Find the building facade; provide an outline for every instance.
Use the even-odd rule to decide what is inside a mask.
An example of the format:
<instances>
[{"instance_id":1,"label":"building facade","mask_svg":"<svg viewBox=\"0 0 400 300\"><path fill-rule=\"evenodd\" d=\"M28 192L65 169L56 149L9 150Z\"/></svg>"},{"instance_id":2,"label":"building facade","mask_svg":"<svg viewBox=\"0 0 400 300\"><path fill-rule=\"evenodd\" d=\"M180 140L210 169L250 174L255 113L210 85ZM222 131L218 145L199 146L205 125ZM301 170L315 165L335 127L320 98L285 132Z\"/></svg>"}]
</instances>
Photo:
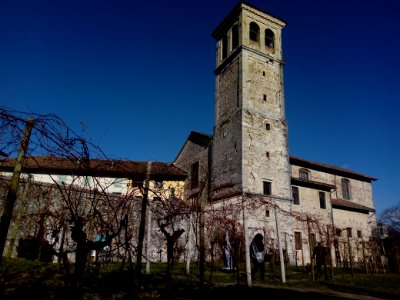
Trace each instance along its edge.
<instances>
[{"instance_id":1,"label":"building facade","mask_svg":"<svg viewBox=\"0 0 400 300\"><path fill-rule=\"evenodd\" d=\"M182 198L183 183L187 173L168 163L118 160L107 160L93 159L87 160L49 156L26 157L20 178L16 204L14 208L13 217L8 233L3 256L14 257L22 254L18 250L21 240L38 239L49 244L54 251L53 261L61 260L61 253L68 253L69 261L75 261L75 252L77 243L72 234L72 229L81 219L85 240L92 246L103 239L106 234L110 236L117 232L122 222L126 222L126 235L131 237L125 242L136 244L141 219L142 201L145 192L149 203L172 198ZM160 252L165 246L164 239L148 207L146 217L149 223L145 241L147 261L166 260L166 251ZM2 215L16 161L13 157L0 160L0 215ZM128 255L128 251L121 246L121 236L115 235L108 245L107 252L103 246L97 253L108 254L110 258L120 260L123 255ZM97 251L93 251L93 257Z\"/></svg>"}]
</instances>

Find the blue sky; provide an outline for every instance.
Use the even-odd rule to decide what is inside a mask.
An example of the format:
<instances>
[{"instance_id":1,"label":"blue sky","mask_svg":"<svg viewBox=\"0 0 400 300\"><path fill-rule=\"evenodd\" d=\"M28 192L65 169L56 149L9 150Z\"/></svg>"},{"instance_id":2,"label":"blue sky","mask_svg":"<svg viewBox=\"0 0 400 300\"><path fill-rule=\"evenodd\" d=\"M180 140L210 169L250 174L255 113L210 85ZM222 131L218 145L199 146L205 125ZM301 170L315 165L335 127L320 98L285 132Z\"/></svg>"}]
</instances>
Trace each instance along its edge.
<instances>
[{"instance_id":1,"label":"blue sky","mask_svg":"<svg viewBox=\"0 0 400 300\"><path fill-rule=\"evenodd\" d=\"M79 133L83 123L85 128L84 135L112 157L135 160L173 161L191 130L213 134L215 43L210 33L238 2L233 0L169 1L86 1L62 0L36 1L0 0L0 105L23 111L30 111L41 114L54 113ZM400 126L398 120L400 104L400 38L400 1L396 0L301 0L249 0L248 2L288 22L283 32L283 44L286 108L286 115L289 126L289 153L306 159L347 168L377 178L373 185L376 207L379 212L400 202L400 197L397 189L400 185Z\"/></svg>"}]
</instances>

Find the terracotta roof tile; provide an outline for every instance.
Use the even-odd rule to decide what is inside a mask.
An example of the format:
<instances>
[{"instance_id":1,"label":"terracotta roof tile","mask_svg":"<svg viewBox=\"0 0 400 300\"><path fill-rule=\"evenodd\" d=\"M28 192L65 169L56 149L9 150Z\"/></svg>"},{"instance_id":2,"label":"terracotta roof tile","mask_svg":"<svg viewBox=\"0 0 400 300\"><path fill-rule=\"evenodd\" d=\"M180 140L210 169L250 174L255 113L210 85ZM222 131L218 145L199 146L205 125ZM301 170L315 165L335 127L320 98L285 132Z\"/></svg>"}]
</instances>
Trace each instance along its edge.
<instances>
[{"instance_id":1,"label":"terracotta roof tile","mask_svg":"<svg viewBox=\"0 0 400 300\"><path fill-rule=\"evenodd\" d=\"M359 173L351 170L339 167L332 165L316 162L304 159L291 155L289 156L290 164L295 165L311 168L315 168L314 169L336 174L346 177L361 179L362 180L373 181L377 180L377 179L364 174Z\"/></svg>"},{"instance_id":2,"label":"terracotta roof tile","mask_svg":"<svg viewBox=\"0 0 400 300\"><path fill-rule=\"evenodd\" d=\"M371 212L375 212L375 209L364 206L353 202L349 200L337 199L331 199L332 208L333 207L339 207L347 208L351 210L357 210Z\"/></svg>"},{"instance_id":3,"label":"terracotta roof tile","mask_svg":"<svg viewBox=\"0 0 400 300\"><path fill-rule=\"evenodd\" d=\"M49 156L36 156L34 157L28 157L23 168L23 172L30 173L50 174L90 176L105 177L128 178L139 180L143 180L145 177L148 161L110 160L90 159L91 160L72 158L64 158ZM187 173L175 166L168 163L158 162L152 162L151 178L158 180L183 180L187 177ZM0 171L5 171L12 172L16 161L14 158L6 158L0 160Z\"/></svg>"}]
</instances>

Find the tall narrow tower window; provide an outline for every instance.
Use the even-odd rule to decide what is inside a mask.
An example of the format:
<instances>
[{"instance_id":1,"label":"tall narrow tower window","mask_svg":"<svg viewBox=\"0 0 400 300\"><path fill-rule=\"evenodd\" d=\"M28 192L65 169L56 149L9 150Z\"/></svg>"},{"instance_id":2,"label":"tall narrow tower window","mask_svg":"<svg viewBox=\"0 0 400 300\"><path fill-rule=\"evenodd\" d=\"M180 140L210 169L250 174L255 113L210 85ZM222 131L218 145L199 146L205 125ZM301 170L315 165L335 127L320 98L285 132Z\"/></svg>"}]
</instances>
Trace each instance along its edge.
<instances>
[{"instance_id":1,"label":"tall narrow tower window","mask_svg":"<svg viewBox=\"0 0 400 300\"><path fill-rule=\"evenodd\" d=\"M198 187L199 179L199 162L195 162L191 167L191 188L196 188Z\"/></svg>"},{"instance_id":2,"label":"tall narrow tower window","mask_svg":"<svg viewBox=\"0 0 400 300\"><path fill-rule=\"evenodd\" d=\"M341 181L342 187L342 193L343 199L350 200L350 184L348 179L343 178Z\"/></svg>"},{"instance_id":3,"label":"tall narrow tower window","mask_svg":"<svg viewBox=\"0 0 400 300\"><path fill-rule=\"evenodd\" d=\"M320 208L324 209L326 208L326 204L325 193L323 192L319 192Z\"/></svg>"},{"instance_id":4,"label":"tall narrow tower window","mask_svg":"<svg viewBox=\"0 0 400 300\"><path fill-rule=\"evenodd\" d=\"M225 59L227 57L228 51L228 39L227 35L225 35L222 40L222 59Z\"/></svg>"},{"instance_id":5,"label":"tall narrow tower window","mask_svg":"<svg viewBox=\"0 0 400 300\"><path fill-rule=\"evenodd\" d=\"M292 202L296 205L300 205L300 201L299 188L294 186L292 186L292 194L294 202Z\"/></svg>"},{"instance_id":6,"label":"tall narrow tower window","mask_svg":"<svg viewBox=\"0 0 400 300\"><path fill-rule=\"evenodd\" d=\"M272 48L274 48L274 34L272 30L268 29L266 29L265 32L265 46Z\"/></svg>"},{"instance_id":7,"label":"tall narrow tower window","mask_svg":"<svg viewBox=\"0 0 400 300\"><path fill-rule=\"evenodd\" d=\"M257 42L259 41L259 37L260 29L257 23L253 22L251 22L250 25L249 36L250 40Z\"/></svg>"},{"instance_id":8,"label":"tall narrow tower window","mask_svg":"<svg viewBox=\"0 0 400 300\"><path fill-rule=\"evenodd\" d=\"M239 32L238 25L234 25L232 28L232 49L234 49L239 46Z\"/></svg>"},{"instance_id":9,"label":"tall narrow tower window","mask_svg":"<svg viewBox=\"0 0 400 300\"><path fill-rule=\"evenodd\" d=\"M302 241L301 232L295 232L295 250L302 250Z\"/></svg>"},{"instance_id":10,"label":"tall narrow tower window","mask_svg":"<svg viewBox=\"0 0 400 300\"><path fill-rule=\"evenodd\" d=\"M350 227L346 228L347 232L347 236L350 237L352 237L352 229L353 228Z\"/></svg>"}]
</instances>

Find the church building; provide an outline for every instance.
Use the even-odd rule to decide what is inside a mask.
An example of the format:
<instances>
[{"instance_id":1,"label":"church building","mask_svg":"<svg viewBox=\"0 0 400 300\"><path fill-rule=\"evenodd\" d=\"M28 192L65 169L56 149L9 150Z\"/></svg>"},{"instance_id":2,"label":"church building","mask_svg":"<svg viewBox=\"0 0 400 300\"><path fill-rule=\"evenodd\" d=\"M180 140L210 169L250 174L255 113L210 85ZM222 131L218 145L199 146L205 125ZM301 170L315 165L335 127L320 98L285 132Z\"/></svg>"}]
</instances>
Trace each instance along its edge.
<instances>
[{"instance_id":1,"label":"church building","mask_svg":"<svg viewBox=\"0 0 400 300\"><path fill-rule=\"evenodd\" d=\"M241 0L211 33L216 42L215 95L215 108L214 127L212 135L192 130L173 163L189 174L185 184L185 199L195 201L205 201L208 207L223 207L226 203L235 204L236 209L228 216L243 225L247 246L257 233L263 234L267 249L278 249L279 245L289 263L301 265L309 263L313 247L320 241L331 249L334 264L360 257L363 245L373 235L376 221L372 189L372 183L375 178L350 170L293 156L288 152L288 123L285 116L284 63L282 52L282 32L287 22Z\"/></svg>"}]
</instances>

